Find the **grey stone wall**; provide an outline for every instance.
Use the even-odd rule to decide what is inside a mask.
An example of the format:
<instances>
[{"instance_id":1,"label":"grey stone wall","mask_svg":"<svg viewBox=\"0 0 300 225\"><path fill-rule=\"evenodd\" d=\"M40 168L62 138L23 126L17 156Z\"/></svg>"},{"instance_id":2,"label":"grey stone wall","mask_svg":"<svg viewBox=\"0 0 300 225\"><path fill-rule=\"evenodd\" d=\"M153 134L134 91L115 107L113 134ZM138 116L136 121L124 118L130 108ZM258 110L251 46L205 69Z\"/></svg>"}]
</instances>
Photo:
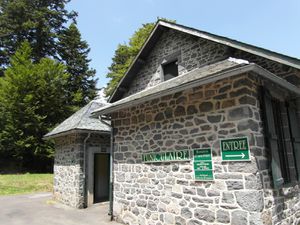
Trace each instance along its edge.
<instances>
[{"instance_id":1,"label":"grey stone wall","mask_svg":"<svg viewBox=\"0 0 300 225\"><path fill-rule=\"evenodd\" d=\"M88 154L89 148L94 147L98 147L104 149L109 153L110 139L109 135L91 134L90 138L86 141L86 153L84 153L84 141L88 134L86 133L80 133L76 134L69 134L55 139L55 148L54 171L54 198L64 204L77 208L84 208L86 205L86 193L85 188L88 175L83 168L84 163L84 154Z\"/></svg>"},{"instance_id":2,"label":"grey stone wall","mask_svg":"<svg viewBox=\"0 0 300 225\"><path fill-rule=\"evenodd\" d=\"M288 183L284 188L278 189L274 189L273 184L271 166L271 152L265 144L265 153L264 157L267 162L260 165L260 171L263 182L264 198L264 209L262 217L265 224L296 225L300 224L300 193L299 184L292 182ZM288 168L289 173L292 180L296 179L296 168L294 164L294 159L289 157ZM288 118L286 108L282 106L281 111L283 118L283 126L288 128ZM278 93L282 99L286 94L287 96L286 90L281 89L274 85L272 91ZM293 151L291 143L286 143L286 148L287 155L293 155ZM285 131L285 138L289 140L289 133Z\"/></svg>"},{"instance_id":3,"label":"grey stone wall","mask_svg":"<svg viewBox=\"0 0 300 225\"><path fill-rule=\"evenodd\" d=\"M258 86L264 82L252 75L246 74L239 76L171 95L120 111L112 115L115 135L114 158L114 214L119 221L130 224L185 224L189 225L198 224L268 225L275 224L298 224L300 220L300 201L298 186L277 190L273 190L270 163L270 152L265 146L263 132L263 123L260 113L260 105L258 95ZM158 151L170 151L184 149L212 147L213 155L215 182L198 182L194 180L192 161L188 162L162 163L143 164L141 158L142 153ZM221 162L219 143L219 139L245 135L249 138L251 153L251 162Z\"/></svg>"},{"instance_id":4,"label":"grey stone wall","mask_svg":"<svg viewBox=\"0 0 300 225\"><path fill-rule=\"evenodd\" d=\"M260 123L259 107L256 98L256 86L251 75L243 75L232 79L228 79L212 84L157 99L126 110L120 111L112 116L115 129L114 180L115 184L114 195L114 212L118 219L126 223L133 224L233 224L239 225L248 224L261 224L261 215L264 209L264 196L259 168L261 164L265 164L262 129ZM192 162L143 164L141 160L141 153L157 151L170 151L182 149L193 149L201 147L212 147L215 172L215 182L196 182L194 179ZM222 163L220 158L219 139L244 135L249 138L252 151L251 162L235 163Z\"/></svg>"},{"instance_id":5,"label":"grey stone wall","mask_svg":"<svg viewBox=\"0 0 300 225\"><path fill-rule=\"evenodd\" d=\"M110 133L106 134L99 134L94 133L93 132L87 141L87 144L88 148L100 148L102 153L110 153Z\"/></svg>"},{"instance_id":6,"label":"grey stone wall","mask_svg":"<svg viewBox=\"0 0 300 225\"><path fill-rule=\"evenodd\" d=\"M232 51L231 56L237 58L241 58L249 61L250 62L255 63L260 66L277 75L285 79L293 84L297 86L300 86L300 70L294 68L286 65L282 64L260 57L253 54L247 53L243 51L239 50L236 50Z\"/></svg>"},{"instance_id":7,"label":"grey stone wall","mask_svg":"<svg viewBox=\"0 0 300 225\"><path fill-rule=\"evenodd\" d=\"M180 58L178 63L179 71L179 75L181 75L192 70L211 63L219 61L228 57L227 50L228 52L228 47L208 41L201 39L173 30L168 31L164 32L147 58L145 64L132 81L131 86L128 92L125 96L130 95L155 85L161 82L161 69L160 65L165 58L173 54L179 54Z\"/></svg>"},{"instance_id":8,"label":"grey stone wall","mask_svg":"<svg viewBox=\"0 0 300 225\"><path fill-rule=\"evenodd\" d=\"M270 151L265 147L263 132L263 122L261 116L257 87L264 82L245 74L243 77L234 78L157 99L132 108L120 111L112 116L115 129L115 198L114 202L115 212L118 218L130 224L224 224L294 224L298 225L300 216L299 195L300 191L298 185L278 190L273 189L270 162ZM126 96L130 95L155 85L161 82L161 62L172 54L179 54L179 76L194 69L229 57L240 58L253 62L298 86L300 85L300 71L291 67L248 53L198 38L173 30L165 31L154 47L146 60L145 64L135 77ZM211 147L214 155L215 171L215 182L194 182L191 162L181 163L141 164L141 153L146 152L199 148L200 147ZM249 137L252 157L250 163L222 163L220 159L219 144L219 139L240 135Z\"/></svg>"},{"instance_id":9,"label":"grey stone wall","mask_svg":"<svg viewBox=\"0 0 300 225\"><path fill-rule=\"evenodd\" d=\"M300 71L291 67L239 50L234 49L217 43L200 38L194 37L188 34L173 30L169 30L164 32L150 53L146 60L145 64L137 74L131 84L129 91L123 97L133 94L162 82L161 77L161 64L164 59L173 54L179 54L179 76L194 69L231 57L244 59L257 64L273 73L286 79L290 82L298 86L300 85Z\"/></svg>"}]
</instances>

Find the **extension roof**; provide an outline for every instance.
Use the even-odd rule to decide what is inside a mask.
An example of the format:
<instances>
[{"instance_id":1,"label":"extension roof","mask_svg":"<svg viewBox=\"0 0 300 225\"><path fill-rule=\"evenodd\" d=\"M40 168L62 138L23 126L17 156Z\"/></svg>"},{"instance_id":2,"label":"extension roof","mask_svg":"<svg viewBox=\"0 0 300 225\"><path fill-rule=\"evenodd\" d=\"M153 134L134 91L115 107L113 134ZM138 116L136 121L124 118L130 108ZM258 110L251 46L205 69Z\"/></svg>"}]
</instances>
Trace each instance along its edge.
<instances>
[{"instance_id":1,"label":"extension roof","mask_svg":"<svg viewBox=\"0 0 300 225\"><path fill-rule=\"evenodd\" d=\"M295 58L271 51L266 49L248 44L235 40L226 37L220 36L203 31L181 25L169 22L163 21L158 21L155 26L151 33L133 62L120 82L112 95L109 100L110 103L120 100L122 98L123 94L128 88L133 78L144 63L147 56L161 35L165 30L172 29L192 35L198 37L218 43L237 49L259 56L263 57L270 60L293 67L299 69L300 69L300 59Z\"/></svg>"},{"instance_id":2,"label":"extension roof","mask_svg":"<svg viewBox=\"0 0 300 225\"><path fill-rule=\"evenodd\" d=\"M110 127L107 123L103 122L99 119L90 117L92 112L97 109L104 107L106 104L97 100L92 100L92 101L72 115L60 124L50 132L45 135L44 138L47 139L65 135L74 132L84 132L89 131L87 132L106 133L110 133Z\"/></svg>"},{"instance_id":3,"label":"extension roof","mask_svg":"<svg viewBox=\"0 0 300 225\"><path fill-rule=\"evenodd\" d=\"M149 88L132 95L110 104L100 109L95 110L92 114L95 118L96 116L109 114L118 110L140 104L140 103L151 100L191 88L210 83L230 77L239 75L245 73L251 72L280 86L288 90L295 95L300 96L300 89L294 85L263 68L253 63L249 63L248 61L240 59L228 58L230 59L225 60L196 69L185 74L160 83L155 86Z\"/></svg>"}]
</instances>

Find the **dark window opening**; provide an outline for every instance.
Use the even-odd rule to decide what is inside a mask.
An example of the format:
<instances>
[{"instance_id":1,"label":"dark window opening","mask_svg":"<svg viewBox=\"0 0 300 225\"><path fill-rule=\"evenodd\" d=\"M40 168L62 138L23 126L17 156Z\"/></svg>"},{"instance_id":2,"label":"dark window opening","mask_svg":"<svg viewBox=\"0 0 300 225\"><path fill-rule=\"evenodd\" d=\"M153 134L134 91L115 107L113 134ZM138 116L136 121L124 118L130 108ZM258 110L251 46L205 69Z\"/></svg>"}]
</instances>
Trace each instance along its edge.
<instances>
[{"instance_id":1,"label":"dark window opening","mask_svg":"<svg viewBox=\"0 0 300 225\"><path fill-rule=\"evenodd\" d=\"M285 104L276 99L272 99L272 105L274 120L275 126L275 130L278 140L278 147L279 151L278 151L280 163L281 170L282 174L282 178L284 179L284 183L289 183L290 181L289 167L288 162L286 145L285 140L286 142L286 138L283 131L284 127L283 118L282 106ZM290 124L286 124L287 127Z\"/></svg>"},{"instance_id":2,"label":"dark window opening","mask_svg":"<svg viewBox=\"0 0 300 225\"><path fill-rule=\"evenodd\" d=\"M165 81L173 78L178 76L178 61L176 60L177 61L173 61L162 65L164 80Z\"/></svg>"},{"instance_id":3,"label":"dark window opening","mask_svg":"<svg viewBox=\"0 0 300 225\"><path fill-rule=\"evenodd\" d=\"M270 167L272 174L274 188L281 188L287 185L295 184L296 182L300 182L300 166L296 163L300 161L300 129L298 115L297 117L298 108L293 99L289 99L281 100L271 95L269 91L262 88L262 101L263 117L266 146L270 151L271 155Z\"/></svg>"}]
</instances>

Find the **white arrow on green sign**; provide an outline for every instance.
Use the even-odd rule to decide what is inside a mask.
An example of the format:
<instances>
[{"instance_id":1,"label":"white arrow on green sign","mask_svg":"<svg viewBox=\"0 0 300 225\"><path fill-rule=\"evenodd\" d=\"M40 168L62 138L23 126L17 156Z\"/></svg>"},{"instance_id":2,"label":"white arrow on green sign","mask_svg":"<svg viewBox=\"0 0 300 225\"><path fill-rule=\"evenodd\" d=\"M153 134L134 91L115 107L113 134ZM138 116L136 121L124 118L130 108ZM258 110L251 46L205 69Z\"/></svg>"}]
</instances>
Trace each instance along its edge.
<instances>
[{"instance_id":1,"label":"white arrow on green sign","mask_svg":"<svg viewBox=\"0 0 300 225\"><path fill-rule=\"evenodd\" d=\"M243 153L236 155L225 155L225 157L238 157L243 159L245 156L245 154Z\"/></svg>"},{"instance_id":2,"label":"white arrow on green sign","mask_svg":"<svg viewBox=\"0 0 300 225\"><path fill-rule=\"evenodd\" d=\"M241 138L222 139L220 142L220 146L222 158L222 161L249 161L250 159L250 152L248 138L246 137L239 137Z\"/></svg>"}]
</instances>

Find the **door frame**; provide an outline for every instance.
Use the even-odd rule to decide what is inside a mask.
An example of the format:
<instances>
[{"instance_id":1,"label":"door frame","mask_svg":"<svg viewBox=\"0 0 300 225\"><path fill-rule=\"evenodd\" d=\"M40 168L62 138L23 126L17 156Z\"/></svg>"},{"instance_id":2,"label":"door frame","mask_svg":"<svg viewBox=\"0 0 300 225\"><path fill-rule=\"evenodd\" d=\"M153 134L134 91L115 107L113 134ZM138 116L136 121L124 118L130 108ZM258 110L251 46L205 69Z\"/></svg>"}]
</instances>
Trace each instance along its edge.
<instances>
[{"instance_id":1,"label":"door frame","mask_svg":"<svg viewBox=\"0 0 300 225\"><path fill-rule=\"evenodd\" d=\"M94 164L95 154L105 154L109 156L111 154L107 152L103 152L103 151L104 150L99 147L91 147L89 148L88 149L88 161L87 166L88 164L87 172L88 170L87 179L87 205L88 207L94 204ZM109 180L108 181L109 183Z\"/></svg>"}]
</instances>

